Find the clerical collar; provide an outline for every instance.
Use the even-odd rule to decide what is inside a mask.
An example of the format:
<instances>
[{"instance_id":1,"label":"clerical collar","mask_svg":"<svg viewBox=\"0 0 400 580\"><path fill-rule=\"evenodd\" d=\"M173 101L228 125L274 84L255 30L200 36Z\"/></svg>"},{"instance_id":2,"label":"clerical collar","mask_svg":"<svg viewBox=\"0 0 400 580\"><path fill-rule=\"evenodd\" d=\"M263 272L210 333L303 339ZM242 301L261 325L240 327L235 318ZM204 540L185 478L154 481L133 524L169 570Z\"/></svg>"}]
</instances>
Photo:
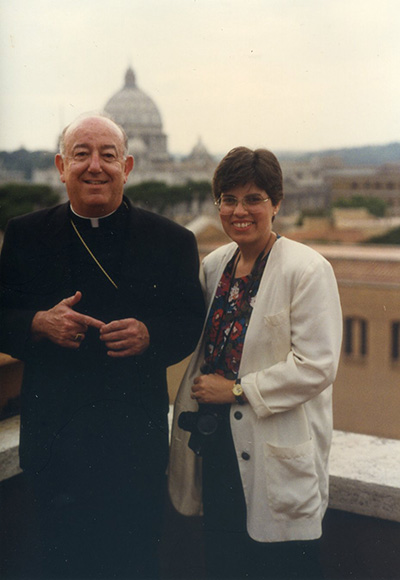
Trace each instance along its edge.
<instances>
[{"instance_id":1,"label":"clerical collar","mask_svg":"<svg viewBox=\"0 0 400 580\"><path fill-rule=\"evenodd\" d=\"M81 219L90 221L92 229L93 228L98 228L99 226L99 220L110 217L112 215L118 210L118 208L112 212L106 215L98 217L89 217L83 216L79 214L75 211L74 210L71 204L70 203L70 208L73 214L76 216Z\"/></svg>"}]
</instances>

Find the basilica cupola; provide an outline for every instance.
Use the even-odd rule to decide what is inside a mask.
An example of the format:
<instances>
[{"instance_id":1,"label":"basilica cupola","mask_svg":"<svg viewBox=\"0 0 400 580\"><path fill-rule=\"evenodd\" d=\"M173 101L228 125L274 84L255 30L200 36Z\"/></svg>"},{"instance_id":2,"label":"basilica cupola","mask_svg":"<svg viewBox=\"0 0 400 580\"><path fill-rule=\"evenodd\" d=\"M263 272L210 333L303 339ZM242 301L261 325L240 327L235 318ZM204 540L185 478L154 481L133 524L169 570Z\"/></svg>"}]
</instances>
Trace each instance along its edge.
<instances>
[{"instance_id":1,"label":"basilica cupola","mask_svg":"<svg viewBox=\"0 0 400 580\"><path fill-rule=\"evenodd\" d=\"M131 154L141 157L146 151L147 161L153 162L164 161L169 158L167 147L167 139L162 129L162 122L160 112L152 99L137 86L135 73L131 67L126 70L124 86L110 98L105 106L105 112L124 128L128 136ZM140 146L140 151L134 151Z\"/></svg>"}]
</instances>

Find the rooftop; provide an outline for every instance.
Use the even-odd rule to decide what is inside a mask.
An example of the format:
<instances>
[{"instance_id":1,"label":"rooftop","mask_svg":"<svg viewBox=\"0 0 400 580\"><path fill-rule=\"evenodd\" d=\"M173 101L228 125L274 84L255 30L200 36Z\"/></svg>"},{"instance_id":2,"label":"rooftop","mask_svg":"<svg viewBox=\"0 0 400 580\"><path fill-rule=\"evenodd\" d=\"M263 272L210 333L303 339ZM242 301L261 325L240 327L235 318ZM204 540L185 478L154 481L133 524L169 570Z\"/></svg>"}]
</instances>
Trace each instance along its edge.
<instances>
[{"instance_id":1,"label":"rooftop","mask_svg":"<svg viewBox=\"0 0 400 580\"><path fill-rule=\"evenodd\" d=\"M312 247L319 252L330 261L334 269L336 277L339 282L369 285L377 285L389 287L400 288L400 248L393 246L357 246L313 245Z\"/></svg>"},{"instance_id":2,"label":"rooftop","mask_svg":"<svg viewBox=\"0 0 400 580\"><path fill-rule=\"evenodd\" d=\"M321 253L328 259L339 259L366 260L398 262L400 264L400 246L376 245L334 245L312 244L312 247Z\"/></svg>"}]
</instances>

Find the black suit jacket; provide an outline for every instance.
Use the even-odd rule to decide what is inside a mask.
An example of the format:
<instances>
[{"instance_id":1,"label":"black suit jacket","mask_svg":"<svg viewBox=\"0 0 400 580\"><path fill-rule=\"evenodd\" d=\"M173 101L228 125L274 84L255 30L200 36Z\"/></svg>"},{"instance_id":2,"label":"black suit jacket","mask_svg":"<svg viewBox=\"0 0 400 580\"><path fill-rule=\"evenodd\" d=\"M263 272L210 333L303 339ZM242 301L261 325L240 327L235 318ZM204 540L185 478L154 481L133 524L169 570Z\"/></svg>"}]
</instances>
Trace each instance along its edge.
<instances>
[{"instance_id":1,"label":"black suit jacket","mask_svg":"<svg viewBox=\"0 0 400 580\"><path fill-rule=\"evenodd\" d=\"M71 270L71 242L73 233L68 214L68 203L11 220L6 230L0 264L1 295L0 350L24 361L25 365L21 400L21 430L20 455L22 468L37 469L47 461L54 439L81 409L90 407L94 402L107 400L131 410L131 421L135 422L135 409L144 409L151 423L165 425L168 402L166 383L166 367L179 361L192 352L199 336L204 318L204 302L198 278L198 255L194 236L186 229L158 215L134 207L126 200L129 210L129 222L115 300L110 303L107 322L117 319L133 317L145 322L150 334L150 346L144 355L119 359L109 358L94 329L78 350L64 349L47 340L35 343L31 340L30 329L33 317L38 310L47 310L64 298L73 295L77 289Z\"/></svg>"}]
</instances>

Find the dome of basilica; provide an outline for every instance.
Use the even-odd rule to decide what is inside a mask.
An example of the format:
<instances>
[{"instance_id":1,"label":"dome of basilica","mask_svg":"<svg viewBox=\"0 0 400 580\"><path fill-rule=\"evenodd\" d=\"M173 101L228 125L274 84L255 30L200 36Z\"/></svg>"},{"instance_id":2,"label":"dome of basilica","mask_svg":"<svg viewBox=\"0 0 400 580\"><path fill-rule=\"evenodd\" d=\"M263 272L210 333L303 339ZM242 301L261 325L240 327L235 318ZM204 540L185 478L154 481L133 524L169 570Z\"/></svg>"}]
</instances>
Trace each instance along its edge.
<instances>
[{"instance_id":1,"label":"dome of basilica","mask_svg":"<svg viewBox=\"0 0 400 580\"><path fill-rule=\"evenodd\" d=\"M105 107L105 111L118 123L123 126L129 138L137 137L137 130L145 128L150 129L161 130L162 126L161 116L157 107L150 97L137 87L135 74L132 68L128 68L125 77L125 84L123 88L110 98Z\"/></svg>"},{"instance_id":2,"label":"dome of basilica","mask_svg":"<svg viewBox=\"0 0 400 580\"><path fill-rule=\"evenodd\" d=\"M119 124L123 127L128 137L130 153L134 155L138 164L159 162L163 162L169 159L167 148L167 138L162 129L162 122L160 112L152 99L137 87L135 74L132 68L128 68L125 77L125 86L109 99L104 110Z\"/></svg>"}]
</instances>

